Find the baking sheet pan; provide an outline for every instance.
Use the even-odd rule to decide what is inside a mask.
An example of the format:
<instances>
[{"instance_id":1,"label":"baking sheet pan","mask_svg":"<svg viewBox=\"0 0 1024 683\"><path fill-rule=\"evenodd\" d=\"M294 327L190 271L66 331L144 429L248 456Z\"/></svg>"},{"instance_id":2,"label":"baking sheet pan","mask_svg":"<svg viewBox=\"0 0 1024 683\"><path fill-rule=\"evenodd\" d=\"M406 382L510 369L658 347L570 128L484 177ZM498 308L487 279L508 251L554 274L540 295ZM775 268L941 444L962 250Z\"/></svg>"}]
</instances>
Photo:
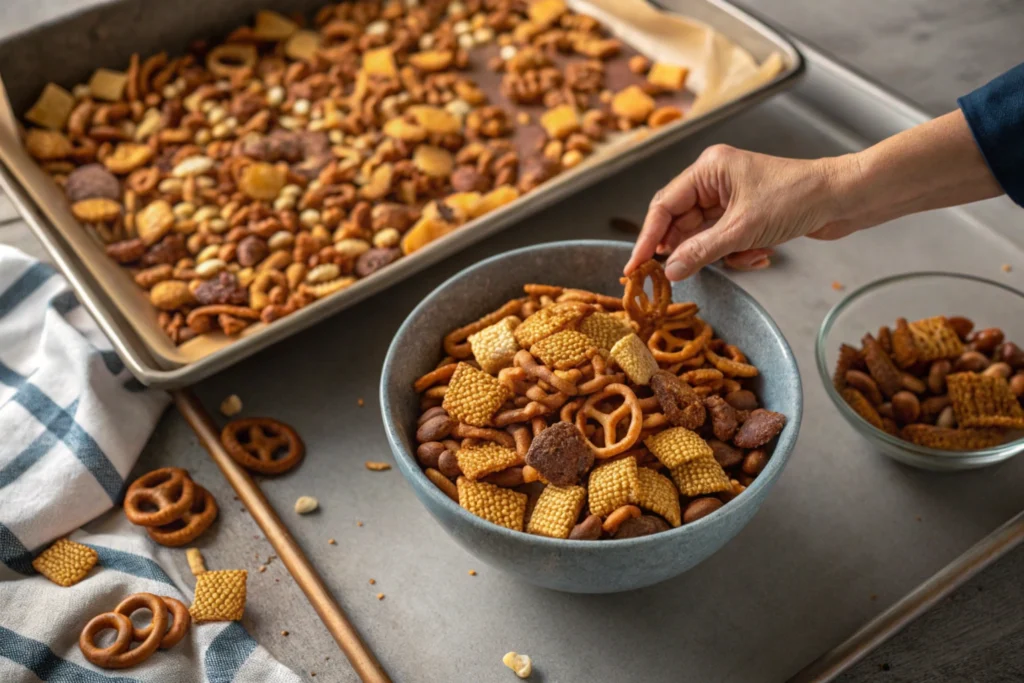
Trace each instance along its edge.
<instances>
[{"instance_id":1,"label":"baking sheet pan","mask_svg":"<svg viewBox=\"0 0 1024 683\"><path fill-rule=\"evenodd\" d=\"M564 173L527 196L480 219L339 294L323 299L273 325L254 325L237 340L197 339L176 350L155 325L156 313L137 289L76 226L65 228L67 210L38 170L27 163L19 149L9 148L0 158L10 173L0 181L24 208L25 217L63 268L78 271L71 280L84 304L96 316L130 369L143 383L170 388L196 381L376 293L519 220L676 141L748 107L791 84L802 69L802 58L792 45L767 26L718 0L687 0L680 12L696 16L719 33L710 37L709 62L696 70L698 96L692 110L700 114L662 129L623 136L573 170ZM185 6L166 16L163 6L145 5L152 11L148 17L135 0L123 0L44 27L0 45L0 65L15 111L23 110L45 79L68 83L83 79L81 60L61 59L62 51L74 50L96 60L95 64L122 65L130 52L139 48L141 34L152 38L140 51L147 54L161 47L180 48L185 36L216 34L226 21L224 4L233 6L236 26L253 11L242 3L219 3L218 12L189 15ZM702 53L701 40L684 40L685 25L659 17L658 11L638 0L573 0L572 4L606 19L628 42L669 60L690 63L685 47L692 44L696 53ZM142 22L138 32L118 33L131 20ZM24 57L44 45L38 66ZM721 38L733 34L739 52ZM320 4L312 1L289 6L291 10ZM764 64L758 70L750 56Z\"/></svg>"},{"instance_id":2,"label":"baking sheet pan","mask_svg":"<svg viewBox=\"0 0 1024 683\"><path fill-rule=\"evenodd\" d=\"M925 269L961 271L1024 286L1019 210L1004 199L907 218L838 243L798 241L783 247L770 270L733 276L770 311L790 342L804 378L806 412L799 442L783 476L752 523L719 553L682 577L641 591L609 596L567 595L530 587L487 567L456 545L422 508L397 472L369 472L364 460L391 460L375 400L381 363L393 332L426 291L476 260L520 245L567 238L624 238L607 226L609 216L642 217L652 193L711 144L721 142L773 154L812 157L848 152L921 121L925 115L803 44L809 66L807 79L794 90L672 149L454 257L392 290L386 307L369 301L201 383L196 390L211 409L230 392L242 396L246 415L271 414L293 423L305 437L310 453L298 471L262 484L274 507L286 511L299 495L315 495L322 503L317 515L289 520L292 531L396 681L501 681L510 675L499 662L508 649L532 655L536 681L782 681L825 653L839 647L799 680L828 680L856 656L1021 538L1021 518L991 533L1024 509L1024 459L954 476L911 470L874 453L832 407L817 377L813 357L814 335L827 310L843 295L831 287L833 280L852 288L891 273ZM272 561L266 573L251 572L246 626L274 655L301 672L317 671L317 681L357 680L278 563ZM164 420L139 464L139 472L171 463L187 467L226 504L215 532L202 540L205 554L219 566L255 568L266 560L268 549L177 415ZM979 302L973 316L994 322L1001 315ZM877 618L884 628L857 629Z\"/></svg>"}]
</instances>

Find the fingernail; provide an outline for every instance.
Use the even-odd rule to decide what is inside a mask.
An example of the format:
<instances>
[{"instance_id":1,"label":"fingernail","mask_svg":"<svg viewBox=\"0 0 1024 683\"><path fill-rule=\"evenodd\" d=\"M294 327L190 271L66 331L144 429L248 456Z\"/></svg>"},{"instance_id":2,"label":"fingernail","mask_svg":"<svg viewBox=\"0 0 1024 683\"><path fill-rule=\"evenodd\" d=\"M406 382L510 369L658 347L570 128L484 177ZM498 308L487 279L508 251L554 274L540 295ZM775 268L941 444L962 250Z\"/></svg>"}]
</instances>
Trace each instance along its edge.
<instances>
[{"instance_id":1,"label":"fingernail","mask_svg":"<svg viewBox=\"0 0 1024 683\"><path fill-rule=\"evenodd\" d=\"M680 280L686 275L686 269L682 263L678 261L674 261L667 264L665 271L666 276L671 280Z\"/></svg>"}]
</instances>

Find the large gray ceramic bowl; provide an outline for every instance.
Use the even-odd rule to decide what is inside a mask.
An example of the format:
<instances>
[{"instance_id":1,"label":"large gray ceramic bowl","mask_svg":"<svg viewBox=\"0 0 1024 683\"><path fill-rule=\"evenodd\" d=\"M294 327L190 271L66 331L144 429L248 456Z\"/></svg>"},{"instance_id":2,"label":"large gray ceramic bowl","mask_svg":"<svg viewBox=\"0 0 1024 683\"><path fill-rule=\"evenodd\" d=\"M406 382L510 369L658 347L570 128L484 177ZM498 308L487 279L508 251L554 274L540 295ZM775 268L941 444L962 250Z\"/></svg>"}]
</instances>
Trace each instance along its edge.
<instances>
[{"instance_id":1,"label":"large gray ceramic bowl","mask_svg":"<svg viewBox=\"0 0 1024 683\"><path fill-rule=\"evenodd\" d=\"M415 458L418 397L413 390L414 380L434 367L441 357L441 340L446 333L484 315L510 299L521 296L523 283L542 283L582 288L613 295L622 294L619 277L631 250L627 243L607 241L570 241L538 245L492 257L458 273L425 298L401 326L388 352L382 374L381 395L383 422L399 468L425 506L456 541L485 562L534 584L558 590L585 593L608 593L650 586L693 568L726 544L749 522L782 472L796 441L802 413L802 393L798 368L788 344L770 317L754 299L716 269L706 269L697 276L673 287L675 301L694 300L701 306L701 314L725 340L738 345L761 371L756 388L765 408L784 413L789 419L777 441L767 467L744 493L717 511L697 521L666 532L628 540L580 541L553 539L505 529L470 514L442 493L422 472Z\"/></svg>"}]
</instances>

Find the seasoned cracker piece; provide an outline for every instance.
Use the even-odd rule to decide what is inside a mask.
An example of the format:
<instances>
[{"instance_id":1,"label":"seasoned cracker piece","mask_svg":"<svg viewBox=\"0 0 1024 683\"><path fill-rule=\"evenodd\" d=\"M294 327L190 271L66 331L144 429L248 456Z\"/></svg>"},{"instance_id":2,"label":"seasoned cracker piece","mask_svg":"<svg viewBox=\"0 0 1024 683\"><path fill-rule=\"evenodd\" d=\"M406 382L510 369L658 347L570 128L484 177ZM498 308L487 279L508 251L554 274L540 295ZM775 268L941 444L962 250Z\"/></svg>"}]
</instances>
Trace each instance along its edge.
<instances>
[{"instance_id":1,"label":"seasoned cracker piece","mask_svg":"<svg viewBox=\"0 0 1024 683\"><path fill-rule=\"evenodd\" d=\"M646 344L635 334L630 334L617 342L610 351L610 356L623 370L631 381L637 384L648 385L653 374L659 370L657 361Z\"/></svg>"},{"instance_id":2,"label":"seasoned cracker piece","mask_svg":"<svg viewBox=\"0 0 1024 683\"><path fill-rule=\"evenodd\" d=\"M638 506L654 512L663 517L673 526L680 526L682 521L679 493L675 486L670 479L647 467L639 467L638 472L640 491L637 501Z\"/></svg>"},{"instance_id":3,"label":"seasoned cracker piece","mask_svg":"<svg viewBox=\"0 0 1024 683\"><path fill-rule=\"evenodd\" d=\"M909 367L918 361L918 353L915 341L906 318L899 318L896 322L896 326L891 339L893 359L899 367L904 369Z\"/></svg>"},{"instance_id":4,"label":"seasoned cracker piece","mask_svg":"<svg viewBox=\"0 0 1024 683\"><path fill-rule=\"evenodd\" d=\"M220 621L237 621L242 618L246 602L246 590L247 570L218 570L216 571L207 571L197 576L193 602L189 610L193 620L197 623Z\"/></svg>"},{"instance_id":5,"label":"seasoned cracker piece","mask_svg":"<svg viewBox=\"0 0 1024 683\"><path fill-rule=\"evenodd\" d=\"M626 320L621 317L601 311L597 311L586 317L580 324L580 332L588 336L599 348L610 351L617 341L634 332L632 328Z\"/></svg>"},{"instance_id":6,"label":"seasoned cracker piece","mask_svg":"<svg viewBox=\"0 0 1024 683\"><path fill-rule=\"evenodd\" d=\"M983 449L999 445L1005 442L1006 438L1001 430L995 429L956 429L939 427L927 424L919 424L906 425L902 430L901 435L904 439L918 445L942 450L959 451L967 451Z\"/></svg>"},{"instance_id":7,"label":"seasoned cracker piece","mask_svg":"<svg viewBox=\"0 0 1024 683\"><path fill-rule=\"evenodd\" d=\"M530 352L550 368L561 370L566 370L576 367L591 357L596 348L590 338L577 330L563 330L541 340L531 346Z\"/></svg>"},{"instance_id":8,"label":"seasoned cracker piece","mask_svg":"<svg viewBox=\"0 0 1024 683\"><path fill-rule=\"evenodd\" d=\"M460 506L475 515L493 523L517 531L522 531L528 496L523 493L484 482L475 482L460 476L456 482Z\"/></svg>"},{"instance_id":9,"label":"seasoned cracker piece","mask_svg":"<svg viewBox=\"0 0 1024 683\"><path fill-rule=\"evenodd\" d=\"M639 497L640 485L636 459L631 456L604 464L591 471L588 484L589 507L591 513L604 517L623 505L634 504Z\"/></svg>"},{"instance_id":10,"label":"seasoned cracker piece","mask_svg":"<svg viewBox=\"0 0 1024 683\"><path fill-rule=\"evenodd\" d=\"M959 426L967 428L982 427L1024 428L1024 412L1017 399L1011 391L1007 380L1000 376L989 376L967 372L949 374L946 380L951 404Z\"/></svg>"},{"instance_id":11,"label":"seasoned cracker piece","mask_svg":"<svg viewBox=\"0 0 1024 683\"><path fill-rule=\"evenodd\" d=\"M515 449L502 446L492 442L484 442L479 445L462 447L455 454L461 471L469 479L474 481L488 474L503 470L518 463L519 457Z\"/></svg>"},{"instance_id":12,"label":"seasoned cracker piece","mask_svg":"<svg viewBox=\"0 0 1024 683\"><path fill-rule=\"evenodd\" d=\"M699 458L685 462L677 467L670 468L671 477L683 495L690 497L720 492L730 490L731 482L728 476L718 462L711 458Z\"/></svg>"},{"instance_id":13,"label":"seasoned cracker piece","mask_svg":"<svg viewBox=\"0 0 1024 683\"><path fill-rule=\"evenodd\" d=\"M55 584L65 587L69 587L81 581L98 562L98 554L94 549L66 538L56 540L53 544L34 559L32 563L33 568Z\"/></svg>"},{"instance_id":14,"label":"seasoned cracker piece","mask_svg":"<svg viewBox=\"0 0 1024 683\"><path fill-rule=\"evenodd\" d=\"M509 316L468 337L468 341L474 356L484 371L491 374L497 374L501 369L511 366L515 354L520 348L514 336L513 331L520 321L514 316Z\"/></svg>"},{"instance_id":15,"label":"seasoned cracker piece","mask_svg":"<svg viewBox=\"0 0 1024 683\"><path fill-rule=\"evenodd\" d=\"M839 354L833 379L833 384L836 389L840 391L846 387L846 374L850 369L854 369L862 362L861 352L854 347L844 343L840 347Z\"/></svg>"},{"instance_id":16,"label":"seasoned cracker piece","mask_svg":"<svg viewBox=\"0 0 1024 683\"><path fill-rule=\"evenodd\" d=\"M583 435L574 423L558 422L541 431L531 442L524 461L535 470L547 481L558 486L566 487L577 483L593 464L594 453Z\"/></svg>"},{"instance_id":17,"label":"seasoned cracker piece","mask_svg":"<svg viewBox=\"0 0 1024 683\"><path fill-rule=\"evenodd\" d=\"M851 387L847 387L841 390L841 395L848 405L861 417L870 424L879 429L884 429L882 418L868 399L859 391Z\"/></svg>"},{"instance_id":18,"label":"seasoned cracker piece","mask_svg":"<svg viewBox=\"0 0 1024 683\"><path fill-rule=\"evenodd\" d=\"M581 486L561 487L549 485L541 492L526 528L528 533L555 538L567 539L574 526L586 499L586 489Z\"/></svg>"},{"instance_id":19,"label":"seasoned cracker piece","mask_svg":"<svg viewBox=\"0 0 1024 683\"><path fill-rule=\"evenodd\" d=\"M885 395L890 398L903 389L900 373L883 347L872 335L868 334L863 337L864 358L871 376Z\"/></svg>"},{"instance_id":20,"label":"seasoned cracker piece","mask_svg":"<svg viewBox=\"0 0 1024 683\"><path fill-rule=\"evenodd\" d=\"M918 354L918 360L928 362L941 359L956 359L964 352L964 347L955 330L944 316L935 317L911 322L909 326Z\"/></svg>"},{"instance_id":21,"label":"seasoned cracker piece","mask_svg":"<svg viewBox=\"0 0 1024 683\"><path fill-rule=\"evenodd\" d=\"M459 362L449 384L442 405L449 415L460 422L479 427L486 426L494 414L511 396L511 391L496 378L466 363Z\"/></svg>"},{"instance_id":22,"label":"seasoned cracker piece","mask_svg":"<svg viewBox=\"0 0 1024 683\"><path fill-rule=\"evenodd\" d=\"M647 447L657 458L661 463L670 468L676 467L695 459L704 458L714 458L714 453L709 444L696 433L683 427L674 427L648 437L644 442Z\"/></svg>"},{"instance_id":23,"label":"seasoned cracker piece","mask_svg":"<svg viewBox=\"0 0 1024 683\"><path fill-rule=\"evenodd\" d=\"M578 302L564 302L553 304L537 311L525 319L514 331L514 336L521 347L528 349L542 339L555 333L573 326L588 313L593 309L589 306Z\"/></svg>"}]
</instances>

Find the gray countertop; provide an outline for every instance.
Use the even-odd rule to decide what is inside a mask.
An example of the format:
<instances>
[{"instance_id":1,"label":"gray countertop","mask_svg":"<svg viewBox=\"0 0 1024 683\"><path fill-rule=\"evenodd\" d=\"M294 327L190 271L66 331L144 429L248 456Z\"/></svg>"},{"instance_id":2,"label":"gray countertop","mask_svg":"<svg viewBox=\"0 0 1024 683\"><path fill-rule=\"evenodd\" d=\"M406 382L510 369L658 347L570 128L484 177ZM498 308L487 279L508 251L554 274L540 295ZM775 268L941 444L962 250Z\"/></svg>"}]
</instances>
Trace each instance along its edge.
<instances>
[{"instance_id":1,"label":"gray countertop","mask_svg":"<svg viewBox=\"0 0 1024 683\"><path fill-rule=\"evenodd\" d=\"M936 114L954 108L956 97L1024 59L1020 36L1024 28L1024 4L1014 0L976 0L970 3L951 0L908 0L898 3L869 0L855 5L839 0L747 0L747 6L827 50ZM986 571L840 678L845 683L870 680L901 681L1013 681L1024 679L1024 550L1019 549ZM98 4L97 0L37 0L31 3L18 1L0 4L0 35L20 30L42 20L84 5ZM0 243L11 243L42 257L43 252L0 195ZM171 424L181 418L169 411L147 450L169 452L187 446L177 442L182 432ZM278 598L284 602L303 601L301 594L282 577ZM281 624L295 633L316 631L315 616L307 609L306 623ZM347 562L318 548L310 554L314 562ZM234 525L220 533L257 533L250 521L249 527ZM259 536L254 549L267 556L273 551ZM336 532L343 548L345 537L360 533L354 529ZM285 576L278 562L266 573ZM369 496L353 507L367 512ZM211 469L198 473L199 479L216 477ZM401 624L380 624L379 628L401 628Z\"/></svg>"}]
</instances>

